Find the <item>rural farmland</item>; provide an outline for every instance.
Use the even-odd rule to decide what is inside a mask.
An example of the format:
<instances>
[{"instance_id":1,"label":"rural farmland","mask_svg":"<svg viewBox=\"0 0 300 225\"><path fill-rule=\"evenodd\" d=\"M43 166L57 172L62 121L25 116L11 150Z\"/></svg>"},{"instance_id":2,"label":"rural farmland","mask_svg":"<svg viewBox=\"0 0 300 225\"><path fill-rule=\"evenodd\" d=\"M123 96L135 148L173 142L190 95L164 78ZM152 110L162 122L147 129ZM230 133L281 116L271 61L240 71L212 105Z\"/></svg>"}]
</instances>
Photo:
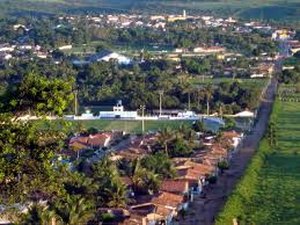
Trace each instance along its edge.
<instances>
[{"instance_id":1,"label":"rural farmland","mask_svg":"<svg viewBox=\"0 0 300 225\"><path fill-rule=\"evenodd\" d=\"M270 135L267 134L260 146L256 155L249 166L247 171L234 192L229 199L222 212L219 216L217 224L232 224L232 219L235 218L243 224L300 224L300 218L299 209L300 189L299 164L300 160L299 150L300 136L299 124L300 120L300 103L288 101L277 101L274 106L270 124L274 124L274 128L268 128L273 130L273 138L275 138L277 143L270 147Z\"/></svg>"}]
</instances>

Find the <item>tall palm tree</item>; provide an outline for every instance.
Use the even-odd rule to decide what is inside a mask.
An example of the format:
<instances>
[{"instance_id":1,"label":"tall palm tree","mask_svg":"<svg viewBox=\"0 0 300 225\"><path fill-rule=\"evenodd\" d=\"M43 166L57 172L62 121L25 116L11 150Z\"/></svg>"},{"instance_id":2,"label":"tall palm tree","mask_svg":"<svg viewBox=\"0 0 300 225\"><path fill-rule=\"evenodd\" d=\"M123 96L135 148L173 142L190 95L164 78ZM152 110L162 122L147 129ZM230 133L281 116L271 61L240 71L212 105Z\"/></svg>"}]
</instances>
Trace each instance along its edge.
<instances>
[{"instance_id":1,"label":"tall palm tree","mask_svg":"<svg viewBox=\"0 0 300 225\"><path fill-rule=\"evenodd\" d=\"M206 103L207 111L207 115L211 114L210 113L210 102L213 96L213 91L212 86L213 85L209 84L205 87L204 91L205 93Z\"/></svg>"},{"instance_id":2,"label":"tall palm tree","mask_svg":"<svg viewBox=\"0 0 300 225\"><path fill-rule=\"evenodd\" d=\"M168 148L169 143L174 139L174 133L169 129L171 128L167 127L165 128L161 131L160 131L158 139L158 141L164 148L165 154L168 155L169 155Z\"/></svg>"},{"instance_id":3,"label":"tall palm tree","mask_svg":"<svg viewBox=\"0 0 300 225\"><path fill-rule=\"evenodd\" d=\"M224 107L224 103L220 102L219 100L216 104L216 105L218 109L218 114L222 119L223 115Z\"/></svg>"},{"instance_id":4,"label":"tall palm tree","mask_svg":"<svg viewBox=\"0 0 300 225\"><path fill-rule=\"evenodd\" d=\"M180 83L181 87L182 85L182 90L183 94L187 94L188 100L188 110L192 109L191 108L191 94L193 90L192 87L190 76L184 75L182 77L181 75L179 79Z\"/></svg>"}]
</instances>

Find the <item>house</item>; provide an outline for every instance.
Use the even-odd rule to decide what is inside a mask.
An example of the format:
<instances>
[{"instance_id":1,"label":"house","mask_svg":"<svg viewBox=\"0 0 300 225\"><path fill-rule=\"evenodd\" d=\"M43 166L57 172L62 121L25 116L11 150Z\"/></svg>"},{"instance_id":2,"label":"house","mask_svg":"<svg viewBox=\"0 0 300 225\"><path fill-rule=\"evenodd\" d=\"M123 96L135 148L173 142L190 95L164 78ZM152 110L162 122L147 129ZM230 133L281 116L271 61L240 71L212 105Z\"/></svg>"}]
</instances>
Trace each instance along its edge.
<instances>
[{"instance_id":1,"label":"house","mask_svg":"<svg viewBox=\"0 0 300 225\"><path fill-rule=\"evenodd\" d=\"M1 44L0 47L0 52L13 52L14 51L16 46L12 45L14 46L12 46L8 44Z\"/></svg>"},{"instance_id":2,"label":"house","mask_svg":"<svg viewBox=\"0 0 300 225\"><path fill-rule=\"evenodd\" d=\"M98 134L86 136L80 136L71 138L70 142L69 143L69 147L73 149L79 150L92 149L90 148L95 149L99 148L106 147L109 145L112 138L112 134L110 133L98 133Z\"/></svg>"},{"instance_id":3,"label":"house","mask_svg":"<svg viewBox=\"0 0 300 225\"><path fill-rule=\"evenodd\" d=\"M183 209L186 210L188 206L188 202L186 197L184 196L166 192L162 192L159 194L151 199L151 203L157 206L158 206L173 210L175 216L177 215L179 211Z\"/></svg>"},{"instance_id":4,"label":"house","mask_svg":"<svg viewBox=\"0 0 300 225\"><path fill-rule=\"evenodd\" d=\"M146 202L146 203L135 205L130 207L129 211L131 216L121 223L119 224L128 225L150 225L163 224L167 225L171 224L171 223L176 212L174 209L170 209L163 206L157 205L154 204L150 202Z\"/></svg>"},{"instance_id":5,"label":"house","mask_svg":"<svg viewBox=\"0 0 300 225\"><path fill-rule=\"evenodd\" d=\"M222 139L223 137L223 139L227 139L230 143L233 149L234 152L236 150L238 146L241 142L243 138L243 134L241 134L235 131L226 131L224 132L223 133Z\"/></svg>"},{"instance_id":6,"label":"house","mask_svg":"<svg viewBox=\"0 0 300 225\"><path fill-rule=\"evenodd\" d=\"M189 183L187 181L183 180L165 180L163 181L162 182L160 188L161 191L166 192L182 195L190 193L189 192Z\"/></svg>"},{"instance_id":7,"label":"house","mask_svg":"<svg viewBox=\"0 0 300 225\"><path fill-rule=\"evenodd\" d=\"M143 148L134 148L130 147L123 150L119 151L113 155L110 159L114 161L123 159L132 160L142 157L148 154L149 154L148 150L147 150Z\"/></svg>"},{"instance_id":8,"label":"house","mask_svg":"<svg viewBox=\"0 0 300 225\"><path fill-rule=\"evenodd\" d=\"M68 50L72 49L72 45L64 45L57 48L60 50Z\"/></svg>"},{"instance_id":9,"label":"house","mask_svg":"<svg viewBox=\"0 0 300 225\"><path fill-rule=\"evenodd\" d=\"M181 180L185 180L189 182L191 192L196 194L200 194L202 191L204 186L207 184L206 180L207 176L212 175L217 175L218 171L216 167L216 165L210 164L201 163L193 161L190 159L185 159L187 160L177 163L176 169L177 169L178 178L177 179Z\"/></svg>"},{"instance_id":10,"label":"house","mask_svg":"<svg viewBox=\"0 0 300 225\"><path fill-rule=\"evenodd\" d=\"M222 47L218 46L213 46L209 47L197 47L193 49L193 52L196 53L221 53L226 51L226 49Z\"/></svg>"},{"instance_id":11,"label":"house","mask_svg":"<svg viewBox=\"0 0 300 225\"><path fill-rule=\"evenodd\" d=\"M267 77L271 75L274 71L275 67L273 63L261 63L256 66L257 67L253 67L251 68L253 72L253 74L249 77L254 78Z\"/></svg>"}]
</instances>

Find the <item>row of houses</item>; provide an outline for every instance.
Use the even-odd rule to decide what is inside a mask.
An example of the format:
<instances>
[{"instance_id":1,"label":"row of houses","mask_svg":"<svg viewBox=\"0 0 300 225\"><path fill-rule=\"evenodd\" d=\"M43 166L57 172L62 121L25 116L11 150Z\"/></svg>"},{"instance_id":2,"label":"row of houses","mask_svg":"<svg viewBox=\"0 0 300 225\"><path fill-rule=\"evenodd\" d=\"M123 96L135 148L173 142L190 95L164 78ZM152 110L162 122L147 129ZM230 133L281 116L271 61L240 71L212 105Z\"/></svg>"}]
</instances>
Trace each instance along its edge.
<instances>
[{"instance_id":1,"label":"row of houses","mask_svg":"<svg viewBox=\"0 0 300 225\"><path fill-rule=\"evenodd\" d=\"M180 217L182 211L188 210L190 202L194 201L194 197L202 194L204 189L209 183L211 178L215 178L220 174L220 170L218 166L219 162L225 161L229 161L236 150L243 136L235 131L233 131L223 133L221 140L216 140L216 137L210 136L204 138L205 144L205 149L195 153L191 157L185 158L186 157L173 158L172 162L176 170L176 177L173 179L163 180L160 186L159 193L152 195L139 195L134 192L133 183L130 177L123 177L122 180L126 185L129 195L132 200L133 204L129 204L124 214L116 224L144 225L153 224L170 224ZM133 140L130 146L120 151L114 153L111 157L112 160L120 160L125 159L129 161L145 156L151 152L151 147L157 140L156 134L151 134L144 137L140 137ZM107 212L113 213L113 209L107 209Z\"/></svg>"},{"instance_id":2,"label":"row of houses","mask_svg":"<svg viewBox=\"0 0 300 225\"><path fill-rule=\"evenodd\" d=\"M114 215L114 221L109 224L139 225L170 224L180 217L181 213L188 210L190 203L194 201L195 196L203 194L204 189L210 183L212 178L216 179L220 175L219 163L223 161L229 162L242 139L242 134L232 131L223 132L221 139L214 136L204 135L199 132L195 141L202 141L204 146L201 150L195 152L189 157L179 157L171 159L176 172L175 178L163 180L160 185L159 192L155 194L144 194L136 193L133 185L133 181L131 177L123 176L121 181L126 185L128 196L130 200L126 208L122 209L109 208L103 209L98 209L103 213L109 213ZM135 136L130 138L128 144L110 154L110 159L113 161L125 160L129 162L146 156L152 152L152 147L158 142L158 133L154 133L141 136ZM102 132L93 134L81 136L76 136L70 139L69 144L69 152L62 152L69 155L71 150L75 155L78 150L93 149L96 151L105 147L110 147L115 140L123 137L124 133L120 132Z\"/></svg>"},{"instance_id":3,"label":"row of houses","mask_svg":"<svg viewBox=\"0 0 300 225\"><path fill-rule=\"evenodd\" d=\"M50 52L44 49L39 45L21 44L16 44L2 43L4 44L0 44L0 60L3 61L7 61L13 58L25 58L29 56L33 56L35 57L44 59L50 56Z\"/></svg>"}]
</instances>

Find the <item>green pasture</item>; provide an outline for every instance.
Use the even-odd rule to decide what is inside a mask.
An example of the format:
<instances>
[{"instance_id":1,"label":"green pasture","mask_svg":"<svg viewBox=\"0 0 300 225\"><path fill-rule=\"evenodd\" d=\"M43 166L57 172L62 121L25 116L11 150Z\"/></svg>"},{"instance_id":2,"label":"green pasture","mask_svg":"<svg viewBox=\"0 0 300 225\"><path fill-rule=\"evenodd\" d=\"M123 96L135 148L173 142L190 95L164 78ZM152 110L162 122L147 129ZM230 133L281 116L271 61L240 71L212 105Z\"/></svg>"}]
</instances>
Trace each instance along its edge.
<instances>
[{"instance_id":1,"label":"green pasture","mask_svg":"<svg viewBox=\"0 0 300 225\"><path fill-rule=\"evenodd\" d=\"M240 224L249 224L264 225L268 224L277 225L296 225L300 224L300 102L289 102L276 100L271 119L275 124L275 134L277 141L277 146L273 147L269 146L267 137L263 140L256 154L250 164L244 176L228 200L223 210L220 214L217 220L217 225L228 225L232 224L232 220L236 218Z\"/></svg>"}]
</instances>

